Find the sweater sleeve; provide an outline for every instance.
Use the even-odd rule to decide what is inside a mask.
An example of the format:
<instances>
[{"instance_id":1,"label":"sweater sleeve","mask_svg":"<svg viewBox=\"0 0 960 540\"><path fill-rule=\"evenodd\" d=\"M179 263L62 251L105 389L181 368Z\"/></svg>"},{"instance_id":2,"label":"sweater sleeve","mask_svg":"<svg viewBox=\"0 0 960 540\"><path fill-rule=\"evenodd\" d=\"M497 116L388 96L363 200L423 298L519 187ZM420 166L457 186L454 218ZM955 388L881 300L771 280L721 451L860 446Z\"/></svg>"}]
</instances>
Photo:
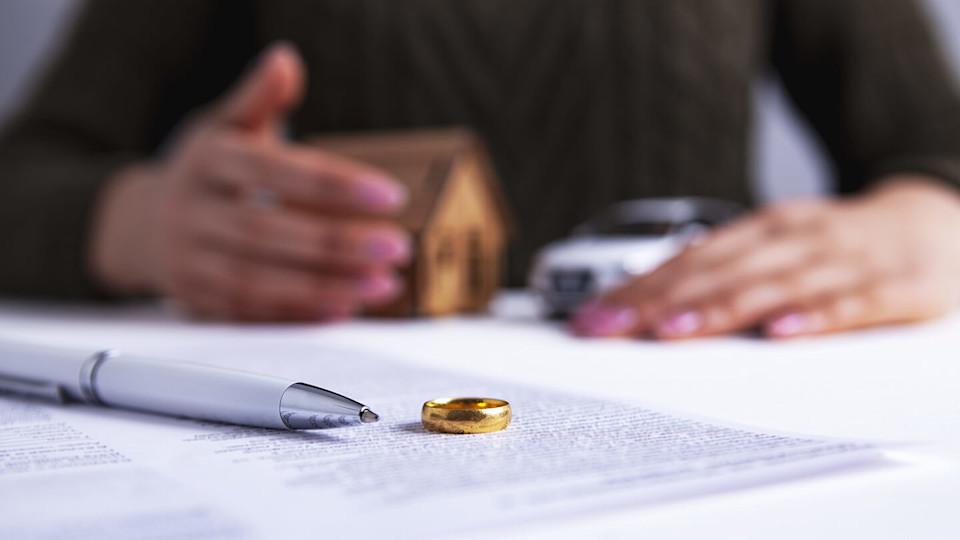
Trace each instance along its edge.
<instances>
[{"instance_id":1,"label":"sweater sleeve","mask_svg":"<svg viewBox=\"0 0 960 540\"><path fill-rule=\"evenodd\" d=\"M896 173L921 173L935 176L960 187L960 104L951 73L939 51L932 29L920 4L914 0L780 0L775 7L772 61L792 99L822 139L835 165L838 192L845 193L858 191L880 177Z\"/></svg>"},{"instance_id":2,"label":"sweater sleeve","mask_svg":"<svg viewBox=\"0 0 960 540\"><path fill-rule=\"evenodd\" d=\"M250 7L241 1L185 0L90 0L82 7L69 34L31 96L0 136L0 248L5 253L0 268L0 294L103 299L108 296L89 274L87 260L88 233L100 190L118 168L156 153L175 126L187 113L217 96L242 69L254 52Z\"/></svg>"}]
</instances>

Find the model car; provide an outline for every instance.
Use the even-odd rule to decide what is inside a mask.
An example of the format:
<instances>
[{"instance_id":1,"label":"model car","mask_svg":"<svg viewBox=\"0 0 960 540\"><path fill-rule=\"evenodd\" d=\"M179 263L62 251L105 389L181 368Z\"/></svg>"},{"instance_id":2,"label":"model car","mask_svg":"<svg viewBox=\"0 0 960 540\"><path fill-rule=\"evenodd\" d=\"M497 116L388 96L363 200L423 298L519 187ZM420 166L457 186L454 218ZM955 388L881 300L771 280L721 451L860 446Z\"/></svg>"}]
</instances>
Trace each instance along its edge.
<instances>
[{"instance_id":1,"label":"model car","mask_svg":"<svg viewBox=\"0 0 960 540\"><path fill-rule=\"evenodd\" d=\"M704 198L631 199L608 207L574 229L572 237L547 244L535 257L529 279L531 287L541 299L546 315L559 318L566 317L588 298L621 284L630 278L648 273L699 238L711 228L731 220L743 213L745 208L733 202Z\"/></svg>"}]
</instances>

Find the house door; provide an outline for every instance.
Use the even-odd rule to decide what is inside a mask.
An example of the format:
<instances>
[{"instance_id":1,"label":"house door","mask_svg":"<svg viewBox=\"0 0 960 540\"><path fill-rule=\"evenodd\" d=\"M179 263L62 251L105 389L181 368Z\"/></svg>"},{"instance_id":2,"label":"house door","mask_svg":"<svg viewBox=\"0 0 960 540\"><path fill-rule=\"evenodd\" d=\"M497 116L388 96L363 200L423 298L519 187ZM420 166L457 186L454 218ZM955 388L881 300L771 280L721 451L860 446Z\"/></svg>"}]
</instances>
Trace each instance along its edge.
<instances>
[{"instance_id":1,"label":"house door","mask_svg":"<svg viewBox=\"0 0 960 540\"><path fill-rule=\"evenodd\" d=\"M460 308L463 291L462 283L464 270L459 254L462 250L453 231L449 230L441 230L431 236L430 246L427 252L427 262L424 266L426 282L425 290L429 291L425 299L425 308L432 314L442 314L455 312Z\"/></svg>"}]
</instances>

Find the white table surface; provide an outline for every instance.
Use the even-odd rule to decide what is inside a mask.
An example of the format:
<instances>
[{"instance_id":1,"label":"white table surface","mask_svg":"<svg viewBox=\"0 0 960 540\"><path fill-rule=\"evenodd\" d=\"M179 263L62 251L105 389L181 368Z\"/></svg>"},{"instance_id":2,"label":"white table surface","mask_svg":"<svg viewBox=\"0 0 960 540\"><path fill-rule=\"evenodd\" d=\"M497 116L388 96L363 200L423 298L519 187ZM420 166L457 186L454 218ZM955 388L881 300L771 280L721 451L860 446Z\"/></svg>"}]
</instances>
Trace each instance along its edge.
<instances>
[{"instance_id":1,"label":"white table surface","mask_svg":"<svg viewBox=\"0 0 960 540\"><path fill-rule=\"evenodd\" d=\"M772 342L744 336L662 344L637 340L586 340L569 337L559 324L538 319L528 296L515 292L497 299L490 315L414 321L359 321L333 325L235 325L190 321L169 304L118 306L0 301L0 337L59 345L169 350L181 338L215 344L258 339L287 339L389 355L418 365L458 370L619 400L650 402L735 422L800 433L895 442L892 467L872 468L637 508L616 509L497 533L500 538L621 538L802 539L819 538L960 539L960 313L931 323L784 342Z\"/></svg>"}]
</instances>

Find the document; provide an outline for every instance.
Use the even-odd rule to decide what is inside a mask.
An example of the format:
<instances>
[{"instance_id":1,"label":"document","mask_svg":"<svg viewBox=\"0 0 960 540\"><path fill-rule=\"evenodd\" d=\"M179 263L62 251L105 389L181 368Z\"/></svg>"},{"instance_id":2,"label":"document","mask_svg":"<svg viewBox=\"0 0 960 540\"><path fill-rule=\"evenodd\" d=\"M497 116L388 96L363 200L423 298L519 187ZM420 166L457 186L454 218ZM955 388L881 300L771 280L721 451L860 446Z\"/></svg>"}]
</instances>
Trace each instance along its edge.
<instances>
[{"instance_id":1,"label":"document","mask_svg":"<svg viewBox=\"0 0 960 540\"><path fill-rule=\"evenodd\" d=\"M80 405L61 406L0 396L0 538L36 539L285 538L455 538L457 532L491 529L560 516L569 516L779 481L831 470L877 458L880 451L869 443L784 434L738 426L646 406L564 394L527 385L486 380L421 368L357 352L305 346L284 346L278 342L256 346L171 349L178 359L195 360L300 379L353 397L381 415L380 423L327 430L294 432L233 426ZM505 431L475 435L453 435L428 432L420 424L420 407L426 400L442 397L496 397L511 402L514 420Z\"/></svg>"}]
</instances>

